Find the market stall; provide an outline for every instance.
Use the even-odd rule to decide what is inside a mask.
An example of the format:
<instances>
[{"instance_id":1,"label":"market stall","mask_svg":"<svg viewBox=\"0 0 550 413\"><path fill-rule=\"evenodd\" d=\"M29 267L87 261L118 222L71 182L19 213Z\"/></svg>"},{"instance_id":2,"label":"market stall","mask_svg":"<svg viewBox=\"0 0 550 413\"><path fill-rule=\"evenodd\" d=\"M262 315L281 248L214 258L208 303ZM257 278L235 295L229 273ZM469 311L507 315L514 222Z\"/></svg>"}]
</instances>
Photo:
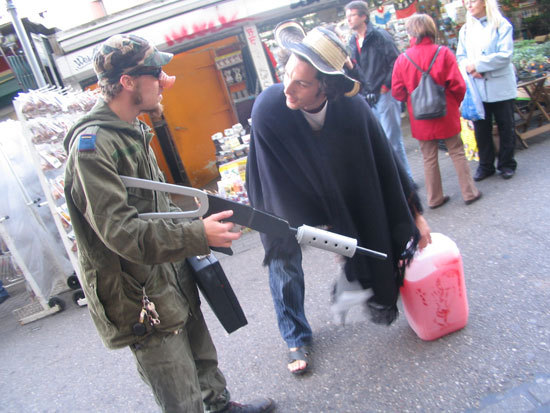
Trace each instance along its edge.
<instances>
[{"instance_id":1,"label":"market stall","mask_svg":"<svg viewBox=\"0 0 550 413\"><path fill-rule=\"evenodd\" d=\"M67 280L74 275L74 271L55 226L49 209L43 202L45 198L33 160L22 142L24 139L20 121L8 120L0 123L0 172L2 176L0 187L4 196L0 197L0 235L10 254L3 254L3 268L11 273L6 275L12 278L17 273L25 279L30 295L30 302L24 306L15 310L13 315L23 324L62 310L65 304L57 295L69 289Z\"/></svg>"},{"instance_id":2,"label":"market stall","mask_svg":"<svg viewBox=\"0 0 550 413\"><path fill-rule=\"evenodd\" d=\"M34 236L31 241L38 243L42 249L50 249L50 255L63 258L63 271L48 270L44 279L51 283L59 277L64 286L74 290L73 301L79 305L85 305L85 299L80 287L76 244L64 196L64 170L66 155L62 141L68 129L76 119L88 111L97 100L97 93L90 91L82 92L50 87L19 94L14 101L14 105L20 126L16 149L19 153L28 152L26 168L33 177L33 184L40 193L41 214L48 217L50 234L55 234L56 243ZM48 250L41 253L37 252L20 260L20 267L28 266L37 256L48 255ZM43 290L42 294L46 299L51 289ZM21 167L23 161L19 161L15 164Z\"/></svg>"},{"instance_id":3,"label":"market stall","mask_svg":"<svg viewBox=\"0 0 550 413\"><path fill-rule=\"evenodd\" d=\"M550 93L546 84L549 79L549 75L545 74L532 80L522 81L517 85L519 92L515 107L518 118L516 122L516 131L523 145L527 148L526 140L537 135L550 131Z\"/></svg>"},{"instance_id":4,"label":"market stall","mask_svg":"<svg viewBox=\"0 0 550 413\"><path fill-rule=\"evenodd\" d=\"M547 35L536 39L515 41L513 61L518 77L518 96L515 103L515 110L516 132L523 146L527 148L527 139L545 132L550 131L550 78L548 74L550 70L550 40Z\"/></svg>"}]
</instances>

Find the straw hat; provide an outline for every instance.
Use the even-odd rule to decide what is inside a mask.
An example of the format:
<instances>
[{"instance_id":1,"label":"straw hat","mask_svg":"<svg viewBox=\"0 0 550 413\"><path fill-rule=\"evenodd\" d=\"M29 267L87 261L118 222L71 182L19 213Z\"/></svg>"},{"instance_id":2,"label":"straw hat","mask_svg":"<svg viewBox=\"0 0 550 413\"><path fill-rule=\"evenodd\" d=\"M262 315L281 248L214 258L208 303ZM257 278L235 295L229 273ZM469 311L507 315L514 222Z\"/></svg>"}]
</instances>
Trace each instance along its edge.
<instances>
[{"instance_id":1,"label":"straw hat","mask_svg":"<svg viewBox=\"0 0 550 413\"><path fill-rule=\"evenodd\" d=\"M277 25L275 29L275 38L280 47L287 49L304 58L318 70L328 75L335 75L342 76L348 81L349 87L348 92L344 95L351 96L357 94L360 88L360 83L348 76L344 70L344 64L348 56L348 54L345 46L334 32L328 29L321 27L317 27L311 30L307 35L301 25L294 21L286 21Z\"/></svg>"}]
</instances>

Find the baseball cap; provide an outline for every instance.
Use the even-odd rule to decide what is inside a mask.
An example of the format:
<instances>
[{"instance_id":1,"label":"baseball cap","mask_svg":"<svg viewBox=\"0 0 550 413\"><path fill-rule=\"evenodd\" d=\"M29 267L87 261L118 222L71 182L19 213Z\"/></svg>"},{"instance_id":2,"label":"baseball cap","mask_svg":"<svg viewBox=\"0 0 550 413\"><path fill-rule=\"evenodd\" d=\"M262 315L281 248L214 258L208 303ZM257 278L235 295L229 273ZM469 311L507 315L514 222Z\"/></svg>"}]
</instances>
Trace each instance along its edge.
<instances>
[{"instance_id":1,"label":"baseball cap","mask_svg":"<svg viewBox=\"0 0 550 413\"><path fill-rule=\"evenodd\" d=\"M173 54L159 51L145 39L133 34L117 34L109 38L95 49L93 59L93 67L99 81L99 85L104 85L117 82L123 74L126 74L139 67L160 67L168 63L172 59Z\"/></svg>"}]
</instances>

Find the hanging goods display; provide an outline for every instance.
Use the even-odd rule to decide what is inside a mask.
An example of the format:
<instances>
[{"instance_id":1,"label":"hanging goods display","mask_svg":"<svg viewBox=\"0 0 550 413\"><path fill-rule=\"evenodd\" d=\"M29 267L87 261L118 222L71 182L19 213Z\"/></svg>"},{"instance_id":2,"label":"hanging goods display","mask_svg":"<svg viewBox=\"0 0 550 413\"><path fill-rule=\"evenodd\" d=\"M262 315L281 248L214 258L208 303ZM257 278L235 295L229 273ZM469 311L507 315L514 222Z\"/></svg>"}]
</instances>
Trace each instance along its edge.
<instances>
[{"instance_id":1,"label":"hanging goods display","mask_svg":"<svg viewBox=\"0 0 550 413\"><path fill-rule=\"evenodd\" d=\"M401 0L393 3L395 8L396 18L401 19L408 17L415 13L417 9L418 0Z\"/></svg>"}]
</instances>

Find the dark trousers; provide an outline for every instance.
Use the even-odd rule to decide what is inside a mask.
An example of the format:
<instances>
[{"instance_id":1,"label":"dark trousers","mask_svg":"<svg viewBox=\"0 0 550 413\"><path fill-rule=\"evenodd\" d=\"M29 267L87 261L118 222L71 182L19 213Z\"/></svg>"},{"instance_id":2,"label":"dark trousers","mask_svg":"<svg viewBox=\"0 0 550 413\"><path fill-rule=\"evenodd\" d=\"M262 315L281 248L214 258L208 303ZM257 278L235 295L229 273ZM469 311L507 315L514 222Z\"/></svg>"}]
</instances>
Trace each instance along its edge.
<instances>
[{"instance_id":1,"label":"dark trousers","mask_svg":"<svg viewBox=\"0 0 550 413\"><path fill-rule=\"evenodd\" d=\"M495 149L492 137L493 116L497 124L499 135L499 150L497 164L497 169L502 171L508 169L513 171L517 168L517 163L514 158L515 141L514 122L514 99L496 102L483 102L485 113L485 119L474 122L475 137L477 142L479 157L479 169L485 172L494 172Z\"/></svg>"},{"instance_id":2,"label":"dark trousers","mask_svg":"<svg viewBox=\"0 0 550 413\"><path fill-rule=\"evenodd\" d=\"M202 314L200 310L195 310L195 316L190 316L185 326L171 334L153 334L137 344L131 345L130 348L135 357L138 371L142 379L153 391L156 401L164 413L194 413L213 412L223 409L230 400L230 396L226 388L226 381L222 373L218 368L217 353Z\"/></svg>"}]
</instances>

